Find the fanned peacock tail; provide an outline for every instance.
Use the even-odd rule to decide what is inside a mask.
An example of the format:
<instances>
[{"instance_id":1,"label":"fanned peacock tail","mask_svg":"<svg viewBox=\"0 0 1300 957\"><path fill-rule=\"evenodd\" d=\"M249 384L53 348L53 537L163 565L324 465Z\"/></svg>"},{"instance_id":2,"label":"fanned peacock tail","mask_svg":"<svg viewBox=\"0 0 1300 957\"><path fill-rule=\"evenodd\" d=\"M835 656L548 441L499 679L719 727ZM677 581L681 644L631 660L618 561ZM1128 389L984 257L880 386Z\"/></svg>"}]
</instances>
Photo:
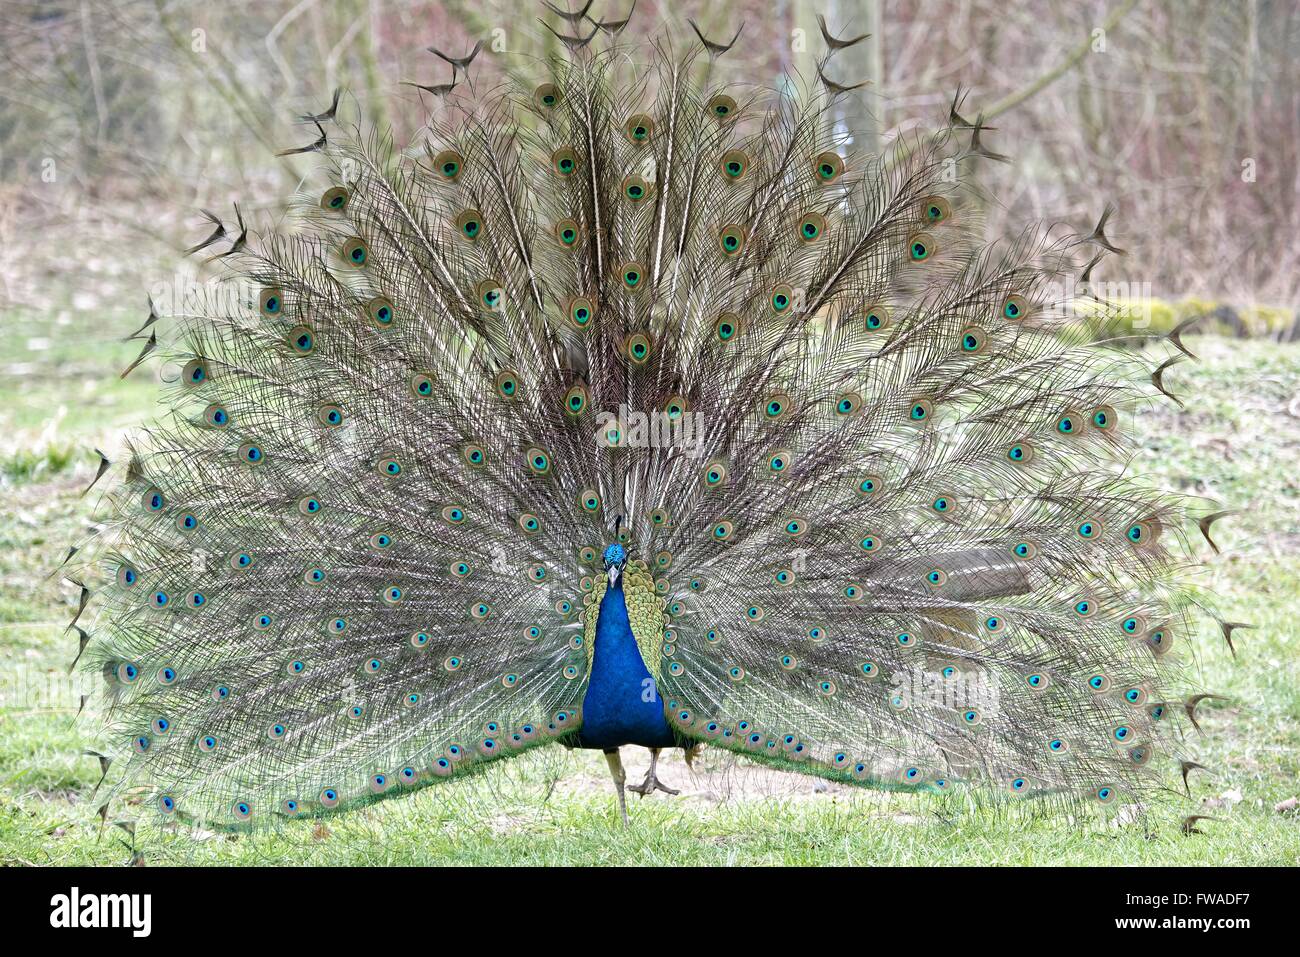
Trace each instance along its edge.
<instances>
[{"instance_id":1,"label":"fanned peacock tail","mask_svg":"<svg viewBox=\"0 0 1300 957\"><path fill-rule=\"evenodd\" d=\"M987 155L978 121L907 139L882 156L856 154L831 122L839 86L760 93L716 80L717 43L685 52L623 43L617 23L537 69L536 85L449 104L408 150L333 120L309 152L322 166L292 237L241 237L220 256L230 278L199 314L177 316L173 413L135 447L109 511L86 661L109 677L109 745L128 754L121 788L146 787L159 812L230 824L336 810L447 778L579 732L608 544L616 534L633 556L625 578L632 627L679 740L878 788L939 789L979 783L1005 793L1089 796L1104 803L1159 785L1151 757L1175 752L1187 716L1169 649L1191 627L1177 578L1191 559L1186 502L1125 477L1123 428L1165 390L1132 339L1112 333L1115 308L1075 285L1110 241L1053 226L985 248L976 207L955 174Z\"/></svg>"}]
</instances>

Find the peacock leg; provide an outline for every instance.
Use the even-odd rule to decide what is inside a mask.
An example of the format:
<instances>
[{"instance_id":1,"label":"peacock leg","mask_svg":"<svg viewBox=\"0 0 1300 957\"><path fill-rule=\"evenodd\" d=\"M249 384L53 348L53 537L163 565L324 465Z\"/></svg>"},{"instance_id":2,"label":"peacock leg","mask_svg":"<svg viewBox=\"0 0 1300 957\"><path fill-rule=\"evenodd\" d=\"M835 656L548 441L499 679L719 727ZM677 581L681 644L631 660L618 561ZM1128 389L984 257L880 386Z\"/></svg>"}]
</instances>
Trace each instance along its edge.
<instances>
[{"instance_id":1,"label":"peacock leg","mask_svg":"<svg viewBox=\"0 0 1300 957\"><path fill-rule=\"evenodd\" d=\"M657 789L671 795L678 795L680 791L668 787L657 779L655 772L660 749L652 747L650 767L644 780L641 784L628 786L628 790L638 793L643 797Z\"/></svg>"},{"instance_id":2,"label":"peacock leg","mask_svg":"<svg viewBox=\"0 0 1300 957\"><path fill-rule=\"evenodd\" d=\"M619 750L616 748L604 751L610 771L616 787L623 824L627 826L629 822L626 808L625 789L626 774L621 762Z\"/></svg>"}]
</instances>

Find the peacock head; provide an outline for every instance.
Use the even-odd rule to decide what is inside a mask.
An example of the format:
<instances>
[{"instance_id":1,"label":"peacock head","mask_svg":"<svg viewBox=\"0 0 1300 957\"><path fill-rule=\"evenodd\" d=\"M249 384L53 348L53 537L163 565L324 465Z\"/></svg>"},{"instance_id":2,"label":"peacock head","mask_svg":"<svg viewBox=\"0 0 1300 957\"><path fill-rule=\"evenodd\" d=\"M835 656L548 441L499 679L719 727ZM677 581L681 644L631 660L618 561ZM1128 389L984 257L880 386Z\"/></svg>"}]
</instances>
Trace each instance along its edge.
<instances>
[{"instance_id":1,"label":"peacock head","mask_svg":"<svg viewBox=\"0 0 1300 957\"><path fill-rule=\"evenodd\" d=\"M628 558L626 548L620 543L616 542L609 545L603 553L603 559L610 587L614 587L617 583Z\"/></svg>"}]
</instances>

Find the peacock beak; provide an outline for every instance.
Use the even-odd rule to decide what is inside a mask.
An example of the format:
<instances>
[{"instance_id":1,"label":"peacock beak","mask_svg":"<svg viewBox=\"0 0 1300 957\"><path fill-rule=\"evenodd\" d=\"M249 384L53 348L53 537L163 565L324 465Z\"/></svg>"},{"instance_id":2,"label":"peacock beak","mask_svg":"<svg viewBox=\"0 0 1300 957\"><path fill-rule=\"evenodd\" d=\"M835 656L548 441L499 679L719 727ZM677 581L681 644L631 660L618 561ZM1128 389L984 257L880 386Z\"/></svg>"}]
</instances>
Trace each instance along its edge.
<instances>
[{"instance_id":1,"label":"peacock beak","mask_svg":"<svg viewBox=\"0 0 1300 957\"><path fill-rule=\"evenodd\" d=\"M616 564L608 566L607 571L608 583L611 588L617 584L621 570L620 566Z\"/></svg>"}]
</instances>

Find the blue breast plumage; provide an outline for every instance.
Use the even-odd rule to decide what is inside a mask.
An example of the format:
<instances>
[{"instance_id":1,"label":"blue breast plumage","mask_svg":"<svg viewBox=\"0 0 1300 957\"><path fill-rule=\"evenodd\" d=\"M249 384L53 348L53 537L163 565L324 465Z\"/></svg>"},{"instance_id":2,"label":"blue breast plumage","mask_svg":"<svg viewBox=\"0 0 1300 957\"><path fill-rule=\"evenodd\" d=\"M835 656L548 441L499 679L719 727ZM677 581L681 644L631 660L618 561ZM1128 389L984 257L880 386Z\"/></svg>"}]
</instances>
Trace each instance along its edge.
<instances>
[{"instance_id":1,"label":"blue breast plumage","mask_svg":"<svg viewBox=\"0 0 1300 957\"><path fill-rule=\"evenodd\" d=\"M677 742L665 719L662 701L640 652L631 627L621 579L607 589L600 602L589 685L582 706L582 727L577 743L578 747L607 749L632 744L655 748L672 746Z\"/></svg>"}]
</instances>

